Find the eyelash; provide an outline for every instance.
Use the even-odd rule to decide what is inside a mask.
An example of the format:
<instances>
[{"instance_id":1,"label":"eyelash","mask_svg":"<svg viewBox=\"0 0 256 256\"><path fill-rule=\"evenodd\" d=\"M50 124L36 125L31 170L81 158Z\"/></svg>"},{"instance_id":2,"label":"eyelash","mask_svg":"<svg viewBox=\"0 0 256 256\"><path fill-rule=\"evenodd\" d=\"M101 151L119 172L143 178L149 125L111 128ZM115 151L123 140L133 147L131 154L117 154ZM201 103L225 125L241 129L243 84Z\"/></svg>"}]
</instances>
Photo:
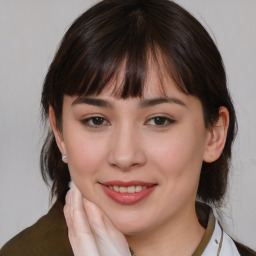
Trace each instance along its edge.
<instances>
[{"instance_id":1,"label":"eyelash","mask_svg":"<svg viewBox=\"0 0 256 256\"><path fill-rule=\"evenodd\" d=\"M145 123L151 126L156 126L158 128L166 127L174 123L176 121L174 120L164 116L157 116L152 118L151 118ZM155 123L158 118L158 121L164 121L164 124L157 125L156 123L152 125L153 124L149 124L149 122L153 120Z\"/></svg>"},{"instance_id":2,"label":"eyelash","mask_svg":"<svg viewBox=\"0 0 256 256\"><path fill-rule=\"evenodd\" d=\"M109 123L105 118L98 116L95 116L81 120L82 124L83 124L89 127L96 128L101 128L103 126L108 126L109 124ZM90 124L90 122L96 121L96 119L99 119L103 121L104 122L106 122L106 124L97 124L99 125L94 124Z\"/></svg>"},{"instance_id":3,"label":"eyelash","mask_svg":"<svg viewBox=\"0 0 256 256\"><path fill-rule=\"evenodd\" d=\"M111 124L104 118L99 116L95 116L93 117L88 118L81 120L81 122L82 124L87 126L89 127L96 128L100 128L103 126L107 126ZM166 127L175 122L175 120L168 118L164 116L157 116L152 118L150 118L147 122L146 120L145 124L150 126L154 126L158 128ZM164 121L164 124L160 124L158 125L155 123L156 124L151 124L149 123L153 120L155 122L157 121L158 118L158 121ZM96 119L101 119L97 121L99 121L103 122L100 124L93 124L89 122L93 122L96 121L98 120Z\"/></svg>"}]
</instances>

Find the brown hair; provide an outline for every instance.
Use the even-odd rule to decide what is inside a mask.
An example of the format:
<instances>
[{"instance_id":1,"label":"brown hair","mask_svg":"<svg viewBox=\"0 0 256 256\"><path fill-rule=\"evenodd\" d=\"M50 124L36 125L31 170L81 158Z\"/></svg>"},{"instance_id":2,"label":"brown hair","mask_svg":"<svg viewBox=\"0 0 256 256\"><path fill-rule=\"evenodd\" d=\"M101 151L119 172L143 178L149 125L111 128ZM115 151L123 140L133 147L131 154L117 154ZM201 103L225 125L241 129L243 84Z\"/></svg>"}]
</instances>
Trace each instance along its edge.
<instances>
[{"instance_id":1,"label":"brown hair","mask_svg":"<svg viewBox=\"0 0 256 256\"><path fill-rule=\"evenodd\" d=\"M66 33L50 66L44 82L42 96L42 113L44 118L48 118L49 105L53 107L59 129L61 130L63 95L88 95L99 94L105 87L109 81L115 77L121 64L125 62L125 74L121 89L116 91L115 96L123 98L142 96L143 88L148 66L148 55L153 56L154 60L160 67L168 72L178 88L183 92L198 97L203 105L205 124L208 128L217 121L220 106L224 106L229 110L230 120L226 144L219 159L212 163L203 163L198 191L198 195L203 201L212 203L219 206L226 191L232 143L236 132L236 118L234 108L227 88L225 71L220 54L212 39L200 23L186 11L172 1L162 0L103 0L77 18ZM60 153L51 130L50 129L41 152L41 171L46 182L49 177L52 182L52 191L59 199L63 199L68 189L68 184L70 177L67 165L62 162ZM160 58L164 64L164 68L160 64Z\"/></svg>"}]
</instances>

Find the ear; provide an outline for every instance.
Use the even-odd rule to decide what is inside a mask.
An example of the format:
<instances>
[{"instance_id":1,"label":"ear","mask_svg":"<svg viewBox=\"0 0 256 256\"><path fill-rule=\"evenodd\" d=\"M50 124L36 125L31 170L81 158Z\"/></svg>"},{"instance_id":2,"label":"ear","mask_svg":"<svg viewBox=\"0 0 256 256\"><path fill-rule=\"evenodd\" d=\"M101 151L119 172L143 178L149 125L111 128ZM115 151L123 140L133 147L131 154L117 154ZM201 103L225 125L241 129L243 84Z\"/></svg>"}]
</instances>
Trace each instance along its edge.
<instances>
[{"instance_id":1,"label":"ear","mask_svg":"<svg viewBox=\"0 0 256 256\"><path fill-rule=\"evenodd\" d=\"M54 134L57 145L59 149L62 154L62 155L66 155L66 149L63 137L60 131L57 127L56 123L56 119L54 111L51 105L49 108L49 119L52 130ZM67 162L67 158L63 158L63 161L66 162Z\"/></svg>"},{"instance_id":2,"label":"ear","mask_svg":"<svg viewBox=\"0 0 256 256\"><path fill-rule=\"evenodd\" d=\"M219 158L224 148L226 141L227 134L229 123L229 113L226 107L221 106L219 109L219 116L218 120L214 126L209 130L209 135L207 139L207 142L203 158L203 161L209 163L213 162Z\"/></svg>"}]
</instances>

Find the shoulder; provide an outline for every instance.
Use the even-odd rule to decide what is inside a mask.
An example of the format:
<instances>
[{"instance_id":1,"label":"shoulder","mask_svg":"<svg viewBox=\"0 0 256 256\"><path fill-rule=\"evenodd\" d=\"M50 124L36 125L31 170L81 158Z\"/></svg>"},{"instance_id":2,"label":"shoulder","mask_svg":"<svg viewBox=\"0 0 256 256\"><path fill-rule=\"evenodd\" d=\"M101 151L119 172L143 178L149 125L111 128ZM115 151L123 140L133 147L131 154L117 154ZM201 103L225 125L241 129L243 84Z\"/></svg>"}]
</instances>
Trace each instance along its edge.
<instances>
[{"instance_id":1,"label":"shoulder","mask_svg":"<svg viewBox=\"0 0 256 256\"><path fill-rule=\"evenodd\" d=\"M256 256L256 252L249 248L244 245L241 244L235 241L234 242L241 256Z\"/></svg>"},{"instance_id":2,"label":"shoulder","mask_svg":"<svg viewBox=\"0 0 256 256\"><path fill-rule=\"evenodd\" d=\"M28 228L22 231L3 246L0 251L0 256L62 256L69 256L73 255L71 247L68 239L67 232L67 228L63 212L63 205L61 202L57 201L53 206L48 213L39 219L35 224Z\"/></svg>"},{"instance_id":3,"label":"shoulder","mask_svg":"<svg viewBox=\"0 0 256 256\"><path fill-rule=\"evenodd\" d=\"M256 252L251 249L248 247L238 242L233 239L228 235L224 232L223 231L224 235L223 242L226 241L223 244L224 254L222 255L229 255L229 254L227 254L228 251L230 252L230 256L231 255L250 256L256 256ZM226 247L226 249L229 247L229 250L228 250L225 250L224 247Z\"/></svg>"},{"instance_id":4,"label":"shoulder","mask_svg":"<svg viewBox=\"0 0 256 256\"><path fill-rule=\"evenodd\" d=\"M242 256L256 256L256 252L245 246L235 241L224 231L222 227L218 221L215 217L212 210L208 205L201 202L196 202L196 208L198 219L201 225L206 228L206 232L204 237L199 246L198 245L199 252L201 252L203 247L203 254L198 252L198 249L194 255L214 255L218 251L220 256L232 255L233 256L237 255Z\"/></svg>"}]
</instances>

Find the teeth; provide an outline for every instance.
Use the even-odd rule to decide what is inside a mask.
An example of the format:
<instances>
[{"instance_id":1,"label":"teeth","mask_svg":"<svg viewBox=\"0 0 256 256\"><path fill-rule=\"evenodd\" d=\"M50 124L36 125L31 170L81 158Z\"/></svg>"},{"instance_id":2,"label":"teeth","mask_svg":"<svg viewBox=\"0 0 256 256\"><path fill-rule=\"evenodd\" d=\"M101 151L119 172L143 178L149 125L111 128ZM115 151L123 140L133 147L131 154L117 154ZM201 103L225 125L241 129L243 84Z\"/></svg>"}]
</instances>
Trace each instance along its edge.
<instances>
[{"instance_id":1,"label":"teeth","mask_svg":"<svg viewBox=\"0 0 256 256\"><path fill-rule=\"evenodd\" d=\"M135 192L139 192L142 191L142 186L136 186L135 188Z\"/></svg>"},{"instance_id":2,"label":"teeth","mask_svg":"<svg viewBox=\"0 0 256 256\"><path fill-rule=\"evenodd\" d=\"M126 187L120 186L122 187L116 186L108 186L110 189L120 193L134 193L141 192L141 191L146 189L149 187L145 186L132 186Z\"/></svg>"},{"instance_id":3,"label":"teeth","mask_svg":"<svg viewBox=\"0 0 256 256\"><path fill-rule=\"evenodd\" d=\"M120 193L127 193L127 187L120 187Z\"/></svg>"},{"instance_id":4,"label":"teeth","mask_svg":"<svg viewBox=\"0 0 256 256\"><path fill-rule=\"evenodd\" d=\"M135 190L135 186L130 186L127 188L127 192L130 193L135 193L136 189Z\"/></svg>"}]
</instances>

